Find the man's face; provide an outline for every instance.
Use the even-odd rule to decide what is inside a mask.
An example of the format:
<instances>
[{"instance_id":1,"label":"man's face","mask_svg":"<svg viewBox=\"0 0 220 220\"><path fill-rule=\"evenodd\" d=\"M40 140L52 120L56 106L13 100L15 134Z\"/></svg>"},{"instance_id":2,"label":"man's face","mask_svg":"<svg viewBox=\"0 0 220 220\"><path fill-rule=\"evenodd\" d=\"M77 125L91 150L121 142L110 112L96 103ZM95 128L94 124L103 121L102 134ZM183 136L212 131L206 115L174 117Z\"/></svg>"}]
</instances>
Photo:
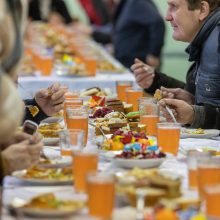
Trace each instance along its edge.
<instances>
[{"instance_id":1,"label":"man's face","mask_svg":"<svg viewBox=\"0 0 220 220\"><path fill-rule=\"evenodd\" d=\"M168 6L166 17L166 20L169 21L173 29L173 35L172 35L175 40L186 42L191 42L199 30L201 25L201 21L199 19L200 11L199 9L193 10L189 10L188 7L187 0L167 0Z\"/></svg>"}]
</instances>

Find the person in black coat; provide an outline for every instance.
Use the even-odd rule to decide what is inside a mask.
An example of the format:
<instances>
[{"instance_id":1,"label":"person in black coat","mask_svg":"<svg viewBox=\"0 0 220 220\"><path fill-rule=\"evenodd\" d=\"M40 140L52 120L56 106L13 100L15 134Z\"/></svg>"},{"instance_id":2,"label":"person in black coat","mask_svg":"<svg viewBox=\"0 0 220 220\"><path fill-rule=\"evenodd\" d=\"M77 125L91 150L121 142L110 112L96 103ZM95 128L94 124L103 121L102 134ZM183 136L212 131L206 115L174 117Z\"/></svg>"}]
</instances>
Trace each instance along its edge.
<instances>
[{"instance_id":1,"label":"person in black coat","mask_svg":"<svg viewBox=\"0 0 220 220\"><path fill-rule=\"evenodd\" d=\"M72 23L73 20L69 13L65 4L64 1L60 0L30 0L29 3L29 18L31 18L33 20L39 21L44 20L42 21L47 21L49 17L49 13L51 12L55 12L59 14L64 21L65 24L69 24ZM44 13L42 8L44 3L44 7L50 7L48 8L44 8L46 11L46 16Z\"/></svg>"}]
</instances>

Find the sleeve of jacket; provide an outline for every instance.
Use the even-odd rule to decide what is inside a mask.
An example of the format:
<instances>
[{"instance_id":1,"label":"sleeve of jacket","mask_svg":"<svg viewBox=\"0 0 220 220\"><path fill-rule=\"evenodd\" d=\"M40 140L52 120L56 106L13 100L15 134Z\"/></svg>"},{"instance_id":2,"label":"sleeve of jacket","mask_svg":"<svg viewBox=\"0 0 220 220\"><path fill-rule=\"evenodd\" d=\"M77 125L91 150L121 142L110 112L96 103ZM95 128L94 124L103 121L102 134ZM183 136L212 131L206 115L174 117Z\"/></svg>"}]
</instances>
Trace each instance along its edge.
<instances>
[{"instance_id":1,"label":"sleeve of jacket","mask_svg":"<svg viewBox=\"0 0 220 220\"><path fill-rule=\"evenodd\" d=\"M153 94L154 94L154 92L162 86L169 88L181 88L183 89L185 85L185 83L174 78L162 73L156 71L155 76L153 83L150 88L144 90L148 93Z\"/></svg>"},{"instance_id":2,"label":"sleeve of jacket","mask_svg":"<svg viewBox=\"0 0 220 220\"><path fill-rule=\"evenodd\" d=\"M205 106L199 106L197 105L193 106L194 112L194 118L192 123L190 127L194 128L213 129L220 129L220 106L214 106L207 104L203 105Z\"/></svg>"},{"instance_id":3,"label":"sleeve of jacket","mask_svg":"<svg viewBox=\"0 0 220 220\"><path fill-rule=\"evenodd\" d=\"M24 100L25 106L25 112L24 121L26 120L30 120L36 122L38 124L44 119L48 117L49 117L49 116L45 114L41 108L40 108L35 100L36 99L26 99L28 100Z\"/></svg>"}]
</instances>

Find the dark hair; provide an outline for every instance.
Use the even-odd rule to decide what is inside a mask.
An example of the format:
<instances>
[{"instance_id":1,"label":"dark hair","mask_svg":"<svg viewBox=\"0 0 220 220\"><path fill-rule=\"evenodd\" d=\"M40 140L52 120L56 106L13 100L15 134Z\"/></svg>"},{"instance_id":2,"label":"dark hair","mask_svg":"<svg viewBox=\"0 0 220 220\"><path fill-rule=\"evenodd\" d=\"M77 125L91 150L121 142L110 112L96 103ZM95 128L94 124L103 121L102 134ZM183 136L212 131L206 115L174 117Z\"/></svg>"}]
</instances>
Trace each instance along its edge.
<instances>
[{"instance_id":1,"label":"dark hair","mask_svg":"<svg viewBox=\"0 0 220 220\"><path fill-rule=\"evenodd\" d=\"M190 10L194 10L199 8L202 1L206 1L209 5L210 6L210 10L212 11L218 7L220 7L220 0L186 0L188 4L188 9Z\"/></svg>"}]
</instances>

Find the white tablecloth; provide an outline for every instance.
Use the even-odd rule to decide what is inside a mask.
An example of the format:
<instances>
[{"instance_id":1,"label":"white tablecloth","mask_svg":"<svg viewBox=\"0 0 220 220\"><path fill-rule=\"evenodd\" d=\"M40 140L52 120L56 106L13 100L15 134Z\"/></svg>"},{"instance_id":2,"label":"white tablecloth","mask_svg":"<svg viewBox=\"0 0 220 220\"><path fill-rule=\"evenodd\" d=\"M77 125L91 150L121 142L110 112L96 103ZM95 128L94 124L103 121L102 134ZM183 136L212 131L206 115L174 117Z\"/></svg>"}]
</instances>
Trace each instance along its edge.
<instances>
[{"instance_id":1,"label":"white tablecloth","mask_svg":"<svg viewBox=\"0 0 220 220\"><path fill-rule=\"evenodd\" d=\"M11 202L13 198L18 197L25 199L32 197L38 192L42 192L41 193L50 191L52 192L62 190L68 193L68 195L73 195L73 198L77 198L78 196L74 191L73 185L69 186L32 186L17 179L13 177L6 177L4 182L3 197L3 201L4 207ZM182 177L183 182L182 186L182 190L184 193L185 197L192 198L192 197L197 198L197 192L188 190L188 182L186 161L184 155L180 153L177 158L169 159L165 160L165 161L159 168L159 169L167 172L171 172L176 173ZM200 146L204 146L204 143L209 143L209 147L220 147L220 142L216 140L204 139L195 139L189 138L187 139L181 139L180 144L180 148L182 147L187 149L187 146L190 145L190 146L194 145L195 148ZM114 212L114 216L113 220L125 219L128 220L135 220L135 209L130 207L118 207L118 204ZM107 162L101 159L100 158L99 166L99 170L106 171L104 170L116 172L118 170L122 170L122 168L118 168L114 166L111 162ZM81 214L81 216L77 216L67 219L79 219L81 220L92 219L85 216L87 211L86 208ZM10 216L5 207L3 210L2 220L10 220L15 219ZM86 147L93 148L97 148L91 143ZM20 219L24 220L29 219L22 216ZM51 154L55 154L52 151L57 151L57 148L51 151Z\"/></svg>"},{"instance_id":2,"label":"white tablecloth","mask_svg":"<svg viewBox=\"0 0 220 220\"><path fill-rule=\"evenodd\" d=\"M115 93L116 80L117 81L130 81L135 82L135 79L132 73L129 72L125 73L109 74L99 73L94 77L61 77L56 76L46 77L35 76L29 77L19 77L18 83L22 86L18 86L21 96L24 99L28 98L32 98L36 91L40 89L41 88L46 88L55 82L59 82L61 85L65 85L69 87L70 90L78 90L78 91L92 87L96 86L102 88L110 88Z\"/></svg>"}]
</instances>

